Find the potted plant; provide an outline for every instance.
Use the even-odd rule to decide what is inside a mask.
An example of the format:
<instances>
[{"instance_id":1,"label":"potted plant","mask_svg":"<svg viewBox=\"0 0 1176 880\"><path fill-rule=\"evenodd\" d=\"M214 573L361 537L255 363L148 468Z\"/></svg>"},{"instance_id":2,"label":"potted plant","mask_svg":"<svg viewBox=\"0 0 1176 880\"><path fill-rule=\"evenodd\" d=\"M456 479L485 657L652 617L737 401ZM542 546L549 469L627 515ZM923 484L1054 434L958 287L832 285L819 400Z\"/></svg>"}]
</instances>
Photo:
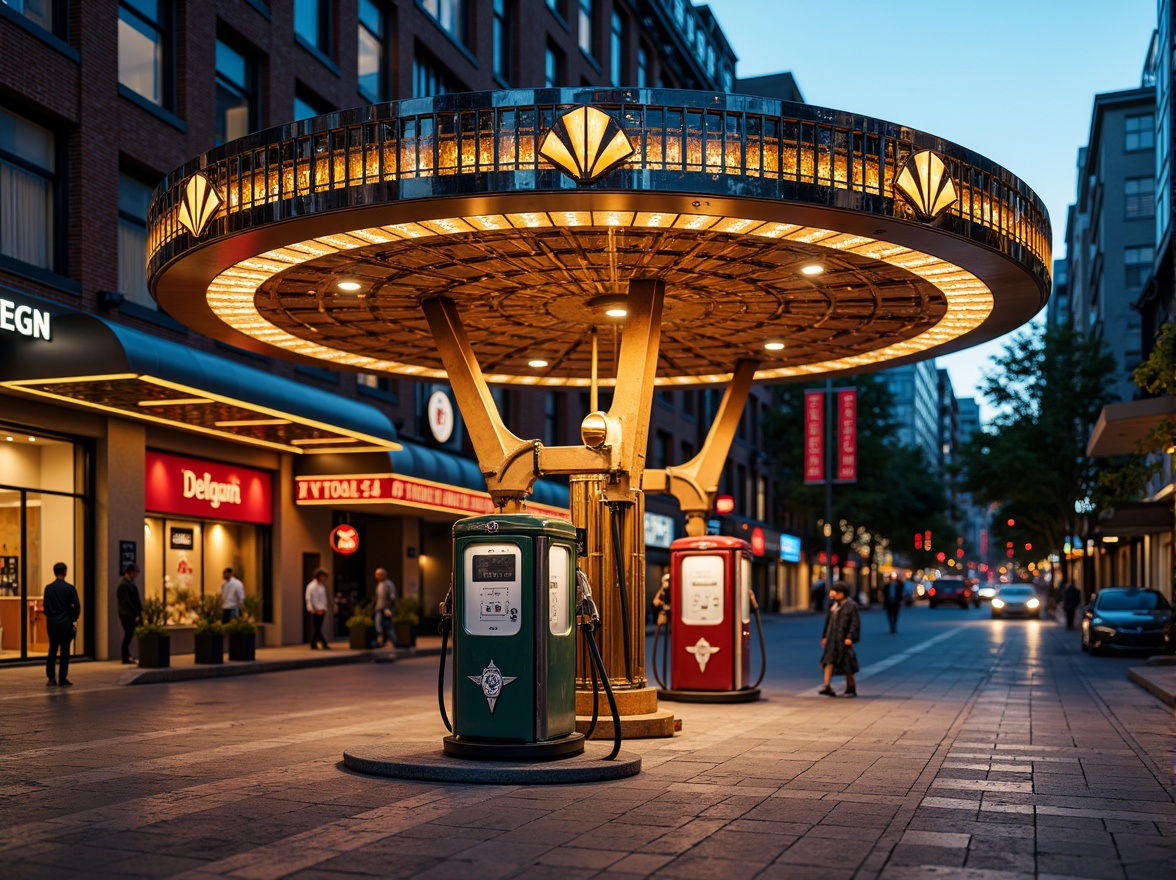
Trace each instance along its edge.
<instances>
[{"instance_id":1,"label":"potted plant","mask_svg":"<svg viewBox=\"0 0 1176 880\"><path fill-rule=\"evenodd\" d=\"M223 607L222 597L218 594L210 594L202 597L197 601L195 609L197 617L194 636L195 660L196 664L219 664L223 662L224 648L224 633L222 621Z\"/></svg>"},{"instance_id":2,"label":"potted plant","mask_svg":"<svg viewBox=\"0 0 1176 880\"><path fill-rule=\"evenodd\" d=\"M224 625L224 630L228 635L228 643L229 659L233 661L254 661L256 656L257 620L261 613L261 596L257 594L246 595L238 616Z\"/></svg>"},{"instance_id":3,"label":"potted plant","mask_svg":"<svg viewBox=\"0 0 1176 880\"><path fill-rule=\"evenodd\" d=\"M139 666L143 668L166 668L170 666L170 636L166 625L168 612L167 607L161 598L151 597L143 602L141 621L135 630L139 646Z\"/></svg>"},{"instance_id":4,"label":"potted plant","mask_svg":"<svg viewBox=\"0 0 1176 880\"><path fill-rule=\"evenodd\" d=\"M375 648L377 644L377 633L375 627L371 603L358 604L346 623L350 639L350 648L354 650L363 650Z\"/></svg>"},{"instance_id":5,"label":"potted plant","mask_svg":"<svg viewBox=\"0 0 1176 880\"><path fill-rule=\"evenodd\" d=\"M398 598L394 605L392 621L397 644L401 647L415 647L416 633L416 627L420 622L421 601L414 596L405 595Z\"/></svg>"}]
</instances>

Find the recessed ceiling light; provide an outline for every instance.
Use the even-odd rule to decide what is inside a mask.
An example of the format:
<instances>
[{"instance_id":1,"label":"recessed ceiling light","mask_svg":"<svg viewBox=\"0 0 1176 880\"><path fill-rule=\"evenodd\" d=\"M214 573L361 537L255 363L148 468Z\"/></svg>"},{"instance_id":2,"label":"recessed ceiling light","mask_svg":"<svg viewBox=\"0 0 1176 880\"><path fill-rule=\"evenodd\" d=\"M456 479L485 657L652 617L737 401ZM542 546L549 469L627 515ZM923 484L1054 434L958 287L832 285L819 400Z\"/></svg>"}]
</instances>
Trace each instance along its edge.
<instances>
[{"instance_id":1,"label":"recessed ceiling light","mask_svg":"<svg viewBox=\"0 0 1176 880\"><path fill-rule=\"evenodd\" d=\"M818 264L809 264L802 267L801 270L802 274L812 276L822 274L824 271L824 267Z\"/></svg>"},{"instance_id":2,"label":"recessed ceiling light","mask_svg":"<svg viewBox=\"0 0 1176 880\"><path fill-rule=\"evenodd\" d=\"M214 403L211 399L194 397L189 397L185 398L139 400L137 406L144 407L178 405L201 405Z\"/></svg>"},{"instance_id":3,"label":"recessed ceiling light","mask_svg":"<svg viewBox=\"0 0 1176 880\"><path fill-rule=\"evenodd\" d=\"M6 441L9 442L13 442L13 437L11 436L6 436Z\"/></svg>"},{"instance_id":4,"label":"recessed ceiling light","mask_svg":"<svg viewBox=\"0 0 1176 880\"><path fill-rule=\"evenodd\" d=\"M341 290L347 292L354 292L359 290L362 288L362 284L354 278L343 278L338 281L336 286Z\"/></svg>"},{"instance_id":5,"label":"recessed ceiling light","mask_svg":"<svg viewBox=\"0 0 1176 880\"><path fill-rule=\"evenodd\" d=\"M778 341L770 341L764 344L764 348L769 351L779 351L785 349L785 343Z\"/></svg>"},{"instance_id":6,"label":"recessed ceiling light","mask_svg":"<svg viewBox=\"0 0 1176 880\"><path fill-rule=\"evenodd\" d=\"M622 307L615 307L606 309L605 313L607 317L618 318L627 317L627 309Z\"/></svg>"},{"instance_id":7,"label":"recessed ceiling light","mask_svg":"<svg viewBox=\"0 0 1176 880\"><path fill-rule=\"evenodd\" d=\"M548 361L540 359L535 359L528 361L528 366L534 368L542 368L548 366Z\"/></svg>"},{"instance_id":8,"label":"recessed ceiling light","mask_svg":"<svg viewBox=\"0 0 1176 880\"><path fill-rule=\"evenodd\" d=\"M30 437L28 438L29 442L36 442L36 438L34 437Z\"/></svg>"}]
</instances>

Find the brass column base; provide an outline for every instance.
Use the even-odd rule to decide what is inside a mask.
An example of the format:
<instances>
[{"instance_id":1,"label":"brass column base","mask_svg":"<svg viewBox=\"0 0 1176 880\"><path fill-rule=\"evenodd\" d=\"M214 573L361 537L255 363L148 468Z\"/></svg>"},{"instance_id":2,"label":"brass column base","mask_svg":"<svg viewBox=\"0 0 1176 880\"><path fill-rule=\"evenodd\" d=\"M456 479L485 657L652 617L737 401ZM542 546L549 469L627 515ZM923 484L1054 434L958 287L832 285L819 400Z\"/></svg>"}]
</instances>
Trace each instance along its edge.
<instances>
[{"instance_id":1,"label":"brass column base","mask_svg":"<svg viewBox=\"0 0 1176 880\"><path fill-rule=\"evenodd\" d=\"M616 699L621 722L621 734L624 739L636 739L670 737L680 728L680 722L670 711L658 709L657 690L651 687L619 690L614 693ZM576 730L582 733L586 731L591 722L593 696L591 690L576 690ZM610 738L614 735L613 722L605 693L602 688L599 697L599 716L592 740Z\"/></svg>"}]
</instances>

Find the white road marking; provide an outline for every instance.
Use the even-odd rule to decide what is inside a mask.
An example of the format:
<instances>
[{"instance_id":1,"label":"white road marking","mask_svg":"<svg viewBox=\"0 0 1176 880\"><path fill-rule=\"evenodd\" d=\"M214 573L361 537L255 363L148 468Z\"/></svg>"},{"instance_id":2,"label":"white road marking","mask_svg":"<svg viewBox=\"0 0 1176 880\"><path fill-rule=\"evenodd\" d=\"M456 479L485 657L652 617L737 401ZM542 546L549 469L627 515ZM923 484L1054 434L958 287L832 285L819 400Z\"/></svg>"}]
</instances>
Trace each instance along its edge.
<instances>
[{"instance_id":1,"label":"white road marking","mask_svg":"<svg viewBox=\"0 0 1176 880\"><path fill-rule=\"evenodd\" d=\"M930 639L898 653L863 668L855 676L858 681L865 679L905 661L943 641L951 638L962 630L959 626L945 631ZM813 697L820 696L817 691L821 685L817 685L808 688L796 694L797 697Z\"/></svg>"}]
</instances>

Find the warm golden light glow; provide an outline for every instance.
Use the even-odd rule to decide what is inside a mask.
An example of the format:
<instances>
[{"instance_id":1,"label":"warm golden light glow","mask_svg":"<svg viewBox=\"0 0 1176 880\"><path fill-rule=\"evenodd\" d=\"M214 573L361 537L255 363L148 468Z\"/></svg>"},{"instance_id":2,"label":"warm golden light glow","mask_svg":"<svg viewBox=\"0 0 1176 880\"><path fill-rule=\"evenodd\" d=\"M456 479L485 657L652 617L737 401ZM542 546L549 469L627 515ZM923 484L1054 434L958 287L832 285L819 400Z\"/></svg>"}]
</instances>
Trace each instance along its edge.
<instances>
[{"instance_id":1,"label":"warm golden light glow","mask_svg":"<svg viewBox=\"0 0 1176 880\"><path fill-rule=\"evenodd\" d=\"M894 183L895 190L903 195L915 210L920 218L929 223L947 210L958 200L956 190L943 160L939 155L929 150L923 150L912 155L900 171Z\"/></svg>"},{"instance_id":2,"label":"warm golden light glow","mask_svg":"<svg viewBox=\"0 0 1176 880\"><path fill-rule=\"evenodd\" d=\"M212 399L195 397L179 398L140 400L137 405L141 407L167 406L176 405L200 405L213 403Z\"/></svg>"},{"instance_id":3,"label":"warm golden light glow","mask_svg":"<svg viewBox=\"0 0 1176 880\"><path fill-rule=\"evenodd\" d=\"M770 341L764 344L764 348L769 351L779 351L784 349L786 345L782 342L776 341Z\"/></svg>"},{"instance_id":4,"label":"warm golden light glow","mask_svg":"<svg viewBox=\"0 0 1176 880\"><path fill-rule=\"evenodd\" d=\"M577 182L584 183L595 180L626 160L636 151L614 117L595 107L583 106L572 109L557 119L543 139L538 153Z\"/></svg>"},{"instance_id":5,"label":"warm golden light glow","mask_svg":"<svg viewBox=\"0 0 1176 880\"><path fill-rule=\"evenodd\" d=\"M336 283L337 289L347 292L354 292L359 291L362 287L361 283L354 279L342 279Z\"/></svg>"},{"instance_id":6,"label":"warm golden light glow","mask_svg":"<svg viewBox=\"0 0 1176 880\"><path fill-rule=\"evenodd\" d=\"M256 419L216 421L214 424L218 427L237 427L260 426L271 426L291 424L289 419L272 418L270 419Z\"/></svg>"},{"instance_id":7,"label":"warm golden light glow","mask_svg":"<svg viewBox=\"0 0 1176 880\"><path fill-rule=\"evenodd\" d=\"M224 200L206 176L196 173L190 179L184 190L184 195L179 206L178 220L193 236L200 237L217 213Z\"/></svg>"},{"instance_id":8,"label":"warm golden light glow","mask_svg":"<svg viewBox=\"0 0 1176 880\"><path fill-rule=\"evenodd\" d=\"M809 276L813 276L821 274L824 272L823 266L815 264L802 266L801 270L802 274Z\"/></svg>"},{"instance_id":9,"label":"warm golden light glow","mask_svg":"<svg viewBox=\"0 0 1176 880\"><path fill-rule=\"evenodd\" d=\"M528 361L528 366L534 368L543 368L548 366L548 361L540 359L535 359Z\"/></svg>"},{"instance_id":10,"label":"warm golden light glow","mask_svg":"<svg viewBox=\"0 0 1176 880\"><path fill-rule=\"evenodd\" d=\"M625 215L631 229L639 231L648 222L655 227L707 228L723 221L737 235L768 237L856 255L895 266L941 290L948 308L941 320L922 334L869 351L803 365L760 368L755 377L759 381L808 376L857 368L916 354L944 344L978 328L994 309L993 292L974 274L938 257L897 244L825 229L744 218L681 214L649 214L640 212ZM322 343L295 336L260 315L253 300L261 284L282 271L338 251L322 238L299 242L243 260L223 271L208 285L206 299L211 312L233 329L279 349L368 372L385 372L422 378L445 379L444 371L336 349ZM398 241L448 233L427 229L424 222L358 230L345 234L356 241L382 234ZM589 227L593 216L585 210L507 216L527 218L527 226ZM587 386L588 378L496 374L485 377L493 384L534 384L554 386ZM728 374L659 377L659 384L711 384L729 381ZM603 309L625 299L609 295L590 299L589 307ZM474 218L455 218L474 227ZM601 380L601 384L612 384L613 380Z\"/></svg>"}]
</instances>

